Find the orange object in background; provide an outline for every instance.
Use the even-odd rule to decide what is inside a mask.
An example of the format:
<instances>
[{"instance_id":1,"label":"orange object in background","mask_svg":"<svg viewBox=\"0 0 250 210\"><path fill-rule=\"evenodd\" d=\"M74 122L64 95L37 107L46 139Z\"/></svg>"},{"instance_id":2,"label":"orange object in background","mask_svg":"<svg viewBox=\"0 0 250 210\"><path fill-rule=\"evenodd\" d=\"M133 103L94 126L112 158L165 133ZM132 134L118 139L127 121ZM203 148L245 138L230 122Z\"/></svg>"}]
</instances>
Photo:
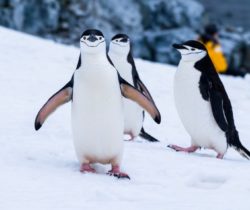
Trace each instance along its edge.
<instances>
[{"instance_id":1,"label":"orange object in background","mask_svg":"<svg viewBox=\"0 0 250 210\"><path fill-rule=\"evenodd\" d=\"M205 43L204 43L200 40L198 41L200 41L204 44L213 63L217 72L220 73L225 73L227 71L228 65L225 57L222 51L222 48L220 44L218 43L214 43L213 41L209 41Z\"/></svg>"}]
</instances>

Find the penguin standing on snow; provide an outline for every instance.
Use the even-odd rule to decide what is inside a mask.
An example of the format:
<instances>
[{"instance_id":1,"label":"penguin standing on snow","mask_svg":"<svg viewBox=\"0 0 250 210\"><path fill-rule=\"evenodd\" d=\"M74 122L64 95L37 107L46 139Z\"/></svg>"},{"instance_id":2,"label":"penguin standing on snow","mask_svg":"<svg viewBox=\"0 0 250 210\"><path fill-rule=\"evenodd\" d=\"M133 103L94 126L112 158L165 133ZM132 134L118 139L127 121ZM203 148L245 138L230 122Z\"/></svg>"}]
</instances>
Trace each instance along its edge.
<instances>
[{"instance_id":1,"label":"penguin standing on snow","mask_svg":"<svg viewBox=\"0 0 250 210\"><path fill-rule=\"evenodd\" d=\"M134 101L147 110L155 121L160 123L160 114L154 104L145 96L122 79L115 68L109 61L106 51L106 43L102 32L93 29L84 31L80 39L80 55L77 67L70 81L61 89L50 98L40 110L35 121L35 129L38 130L42 125L48 116L61 105L72 100L72 127L75 150L81 166L79 171L84 172L95 172L94 168L89 165L94 163L111 164L112 168L108 173L119 178L129 178L128 174L120 172L120 167L123 151L123 139L124 117L123 111L122 96L126 97Z\"/></svg>"},{"instance_id":2,"label":"penguin standing on snow","mask_svg":"<svg viewBox=\"0 0 250 210\"><path fill-rule=\"evenodd\" d=\"M238 133L235 126L232 108L230 100L210 58L204 45L196 41L188 41L182 44L174 44L173 47L177 49L181 54L181 59L176 72L174 82L174 94L176 107L180 118L185 128L191 137L191 146L187 148L183 148L175 145L169 145L169 147L177 151L194 152L201 147L212 149L217 152L217 158L222 159L227 150L228 146L230 146L237 150L242 156L248 159L250 158L250 152L241 144Z\"/></svg>"},{"instance_id":3,"label":"penguin standing on snow","mask_svg":"<svg viewBox=\"0 0 250 210\"><path fill-rule=\"evenodd\" d=\"M141 80L136 69L135 63L132 54L132 49L131 43L129 37L125 34L117 34L111 40L108 54L113 63L115 67L123 78L132 85L138 90L144 93L148 98L154 104L153 98L146 87ZM130 135L131 140L139 135L143 138L149 141L154 142L159 141L153 137L146 132L143 127L144 113L143 109L134 102L125 98L124 99L124 109L125 114L124 121L124 134Z\"/></svg>"}]
</instances>

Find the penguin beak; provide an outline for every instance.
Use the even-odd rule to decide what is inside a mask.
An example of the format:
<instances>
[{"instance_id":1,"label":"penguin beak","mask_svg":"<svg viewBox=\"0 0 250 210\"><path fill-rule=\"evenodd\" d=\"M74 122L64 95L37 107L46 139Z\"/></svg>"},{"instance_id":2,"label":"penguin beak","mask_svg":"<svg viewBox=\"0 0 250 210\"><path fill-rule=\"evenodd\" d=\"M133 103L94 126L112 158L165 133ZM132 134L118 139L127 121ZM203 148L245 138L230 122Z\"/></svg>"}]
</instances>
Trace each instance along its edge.
<instances>
[{"instance_id":1,"label":"penguin beak","mask_svg":"<svg viewBox=\"0 0 250 210\"><path fill-rule=\"evenodd\" d=\"M173 44L172 47L178 50L184 50L182 49L188 50L186 47L181 44Z\"/></svg>"},{"instance_id":2,"label":"penguin beak","mask_svg":"<svg viewBox=\"0 0 250 210\"><path fill-rule=\"evenodd\" d=\"M99 40L94 36L96 35L91 34L88 38L87 40L91 42L96 42L94 41Z\"/></svg>"}]
</instances>

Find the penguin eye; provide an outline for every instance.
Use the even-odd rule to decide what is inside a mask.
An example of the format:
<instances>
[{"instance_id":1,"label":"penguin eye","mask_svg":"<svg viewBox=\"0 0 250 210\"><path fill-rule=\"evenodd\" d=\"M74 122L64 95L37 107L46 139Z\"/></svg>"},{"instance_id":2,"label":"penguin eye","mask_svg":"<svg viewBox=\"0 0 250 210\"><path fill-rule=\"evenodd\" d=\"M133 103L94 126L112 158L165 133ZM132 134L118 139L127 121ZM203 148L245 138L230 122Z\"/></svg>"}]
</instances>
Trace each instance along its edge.
<instances>
[{"instance_id":1,"label":"penguin eye","mask_svg":"<svg viewBox=\"0 0 250 210\"><path fill-rule=\"evenodd\" d=\"M100 35L99 40L102 40L102 37Z\"/></svg>"},{"instance_id":2,"label":"penguin eye","mask_svg":"<svg viewBox=\"0 0 250 210\"><path fill-rule=\"evenodd\" d=\"M83 39L86 40L86 36L84 36Z\"/></svg>"},{"instance_id":3,"label":"penguin eye","mask_svg":"<svg viewBox=\"0 0 250 210\"><path fill-rule=\"evenodd\" d=\"M116 41L117 42L118 42L117 38Z\"/></svg>"},{"instance_id":4,"label":"penguin eye","mask_svg":"<svg viewBox=\"0 0 250 210\"><path fill-rule=\"evenodd\" d=\"M191 51L195 51L195 48L191 48Z\"/></svg>"}]
</instances>

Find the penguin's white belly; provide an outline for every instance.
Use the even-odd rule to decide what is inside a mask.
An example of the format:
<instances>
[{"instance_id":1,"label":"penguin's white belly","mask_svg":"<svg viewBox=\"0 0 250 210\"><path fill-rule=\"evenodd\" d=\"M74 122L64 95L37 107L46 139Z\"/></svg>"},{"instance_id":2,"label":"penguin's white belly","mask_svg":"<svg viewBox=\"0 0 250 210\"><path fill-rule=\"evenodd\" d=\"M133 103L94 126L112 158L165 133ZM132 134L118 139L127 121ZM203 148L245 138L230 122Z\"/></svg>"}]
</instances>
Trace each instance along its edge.
<instances>
[{"instance_id":1,"label":"penguin's white belly","mask_svg":"<svg viewBox=\"0 0 250 210\"><path fill-rule=\"evenodd\" d=\"M116 161L120 161L123 148L123 130L124 124L122 101L119 84L117 77L117 74L114 69L108 70L105 69L101 71L100 70L88 69L88 71L83 69L75 71L72 110L72 126L75 149L79 160L81 163L89 161L91 163L97 162L105 164L117 159Z\"/></svg>"},{"instance_id":2,"label":"penguin's white belly","mask_svg":"<svg viewBox=\"0 0 250 210\"><path fill-rule=\"evenodd\" d=\"M143 109L138 105L134 102L128 99L124 98L123 97L124 109L124 133L127 134L131 134L134 136L138 136L143 125ZM131 64L127 62L126 58L121 59L116 57L111 54L112 61L113 61L115 66L119 72L122 78L123 78L133 86L134 86L133 82L134 83L132 75L132 68Z\"/></svg>"},{"instance_id":3,"label":"penguin's white belly","mask_svg":"<svg viewBox=\"0 0 250 210\"><path fill-rule=\"evenodd\" d=\"M201 73L195 69L191 66L187 66L180 63L177 71L175 76L174 89L175 102L178 113L185 128L190 135L192 139L192 144L198 146L209 148L213 148L219 152L224 153L227 147L226 138L224 133L218 126L213 116L211 107L210 102L203 99L199 88L199 84Z\"/></svg>"}]
</instances>

